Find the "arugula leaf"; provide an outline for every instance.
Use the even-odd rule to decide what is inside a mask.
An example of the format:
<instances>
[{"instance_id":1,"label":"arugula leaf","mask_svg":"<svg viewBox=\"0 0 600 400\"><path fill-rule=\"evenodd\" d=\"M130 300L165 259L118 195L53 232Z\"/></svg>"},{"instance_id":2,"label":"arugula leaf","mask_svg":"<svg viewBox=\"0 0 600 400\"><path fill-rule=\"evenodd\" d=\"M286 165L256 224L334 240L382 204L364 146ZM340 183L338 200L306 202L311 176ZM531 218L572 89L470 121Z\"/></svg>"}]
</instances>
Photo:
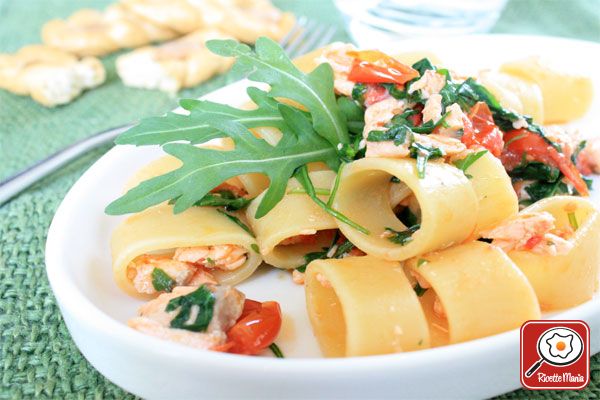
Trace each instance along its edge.
<instances>
[{"instance_id":1,"label":"arugula leaf","mask_svg":"<svg viewBox=\"0 0 600 400\"><path fill-rule=\"evenodd\" d=\"M345 167L346 163L342 162L339 167L334 182L333 188L331 189L327 203L328 206L331 207L335 199L335 197L339 188L339 186L343 169Z\"/></svg>"},{"instance_id":2,"label":"arugula leaf","mask_svg":"<svg viewBox=\"0 0 600 400\"><path fill-rule=\"evenodd\" d=\"M473 164L487 153L487 150L483 150L478 152L469 154L463 159L455 161L454 164L458 169L462 170L469 179L473 177L465 172L466 170L473 165Z\"/></svg>"},{"instance_id":3,"label":"arugula leaf","mask_svg":"<svg viewBox=\"0 0 600 400\"><path fill-rule=\"evenodd\" d=\"M279 104L279 111L284 120L282 139L274 146L269 145L266 141L255 137L239 122L227 116L205 112L201 116L206 123L233 139L235 146L235 150L223 151L196 147L189 144L171 143L164 146L165 152L178 158L184 163L181 167L168 173L143 182L112 203L106 208L106 212L113 215L137 212L165 201L175 199L174 212L179 213L190 207L200 200L212 189L231 177L253 172L262 173L269 177L270 185L257 210L256 217L261 218L278 203L285 193L288 180L297 168L308 163L320 161L327 163L332 169L337 169L339 161L336 149L314 132L309 119L304 113L290 106ZM293 132L289 127L295 127Z\"/></svg>"},{"instance_id":4,"label":"arugula leaf","mask_svg":"<svg viewBox=\"0 0 600 400\"><path fill-rule=\"evenodd\" d=\"M186 141L192 144L204 143L209 140L226 136L207 122L204 113L226 117L236 121L248 128L270 126L281 129L283 125L283 119L278 110L278 102L268 96L266 92L250 87L247 91L249 96L259 107L253 110L242 110L227 105L201 100L184 99L180 101L182 107L190 111L190 115L182 115L170 112L163 116L143 119L140 123L123 133L115 140L115 144L154 145L163 145L167 143L178 141Z\"/></svg>"},{"instance_id":5,"label":"arugula leaf","mask_svg":"<svg viewBox=\"0 0 600 400\"><path fill-rule=\"evenodd\" d=\"M415 224L402 231L397 231L392 228L388 227L385 228L385 231L391 233L391 235L387 237L388 240L394 243L402 246L408 244L412 239L412 235L420 228L420 224Z\"/></svg>"},{"instance_id":6,"label":"arugula leaf","mask_svg":"<svg viewBox=\"0 0 600 400\"><path fill-rule=\"evenodd\" d=\"M255 253L260 254L259 248L257 244L253 243L252 245L251 243L251 248Z\"/></svg>"},{"instance_id":7,"label":"arugula leaf","mask_svg":"<svg viewBox=\"0 0 600 400\"><path fill-rule=\"evenodd\" d=\"M238 218L237 217L226 212L220 209L217 209L217 211L225 216L230 220L240 227L245 231L251 235L252 237L256 237L255 236L251 229Z\"/></svg>"},{"instance_id":8,"label":"arugula leaf","mask_svg":"<svg viewBox=\"0 0 600 400\"><path fill-rule=\"evenodd\" d=\"M163 270L159 268L154 268L151 274L153 288L159 292L171 292L175 286L176 282Z\"/></svg>"},{"instance_id":9,"label":"arugula leaf","mask_svg":"<svg viewBox=\"0 0 600 400\"><path fill-rule=\"evenodd\" d=\"M196 206L204 206L223 207L227 210L231 211L235 211L246 207L250 203L252 199L248 199L243 197L239 197L235 196L232 192L227 190L223 190L216 193L210 193L206 194L203 198L194 204Z\"/></svg>"},{"instance_id":10,"label":"arugula leaf","mask_svg":"<svg viewBox=\"0 0 600 400\"><path fill-rule=\"evenodd\" d=\"M436 158L443 157L445 153L439 148L435 147L431 147L414 142L411 144L410 151L410 157L416 159L417 163L417 173L419 178L421 179L425 178L426 166L428 160Z\"/></svg>"},{"instance_id":11,"label":"arugula leaf","mask_svg":"<svg viewBox=\"0 0 600 400\"><path fill-rule=\"evenodd\" d=\"M256 42L254 51L248 46L233 40L210 40L206 44L211 51L219 55L229 57L238 57L234 68L248 74L248 79L269 84L271 88L269 95L273 97L287 98L296 101L306 107L312 116L313 125L316 132L335 146L339 143L344 144L350 142L345 119L337 106L333 86L333 72L331 66L326 63L321 64L308 74L304 74L294 65L281 47L271 39L261 36Z\"/></svg>"},{"instance_id":12,"label":"arugula leaf","mask_svg":"<svg viewBox=\"0 0 600 400\"><path fill-rule=\"evenodd\" d=\"M308 172L306 165L298 168L294 175L306 191L307 195L326 212L340 221L343 222L362 233L368 235L370 232L365 228L350 219L330 206L319 198L316 193Z\"/></svg>"},{"instance_id":13,"label":"arugula leaf","mask_svg":"<svg viewBox=\"0 0 600 400\"><path fill-rule=\"evenodd\" d=\"M417 282L415 286L413 288L415 292L418 297L422 297L424 294L428 289L426 289L420 286L421 285Z\"/></svg>"},{"instance_id":14,"label":"arugula leaf","mask_svg":"<svg viewBox=\"0 0 600 400\"><path fill-rule=\"evenodd\" d=\"M171 320L170 325L172 328L183 329L195 332L205 332L213 316L215 300L213 293L203 284L196 290L186 295L175 298L169 301L165 309L168 312L179 310L178 314ZM197 315L195 319L192 323L188 323L191 316L192 309L197 306Z\"/></svg>"},{"instance_id":15,"label":"arugula leaf","mask_svg":"<svg viewBox=\"0 0 600 400\"><path fill-rule=\"evenodd\" d=\"M364 109L361 107L353 100L348 97L342 97L344 96L338 98L337 103L340 110L346 119L348 129L351 133L360 134L362 135L362 133L365 124L364 119Z\"/></svg>"},{"instance_id":16,"label":"arugula leaf","mask_svg":"<svg viewBox=\"0 0 600 400\"><path fill-rule=\"evenodd\" d=\"M245 197L239 197L229 190L220 190L216 192L212 191L204 196L204 197L195 203L194 206L203 207L222 207L228 211L236 211L245 207L254 199L243 198ZM177 199L172 199L168 202L171 206L175 203Z\"/></svg>"}]
</instances>

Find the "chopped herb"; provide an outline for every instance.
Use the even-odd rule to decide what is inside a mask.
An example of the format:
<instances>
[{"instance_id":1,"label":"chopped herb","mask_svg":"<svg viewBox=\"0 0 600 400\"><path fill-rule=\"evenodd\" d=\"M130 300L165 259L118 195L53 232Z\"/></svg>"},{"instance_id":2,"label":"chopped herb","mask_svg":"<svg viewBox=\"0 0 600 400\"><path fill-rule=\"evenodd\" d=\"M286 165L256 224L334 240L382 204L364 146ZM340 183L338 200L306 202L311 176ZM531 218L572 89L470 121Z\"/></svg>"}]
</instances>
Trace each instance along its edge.
<instances>
[{"instance_id":1,"label":"chopped herb","mask_svg":"<svg viewBox=\"0 0 600 400\"><path fill-rule=\"evenodd\" d=\"M417 225L419 223L417 215L413 213L411 209L408 207L404 207L397 215L398 218L404 225L409 226Z\"/></svg>"},{"instance_id":2,"label":"chopped herb","mask_svg":"<svg viewBox=\"0 0 600 400\"><path fill-rule=\"evenodd\" d=\"M196 206L212 206L219 207L223 206L226 210L231 211L238 210L244 208L249 204L252 199L248 199L243 197L238 197L234 195L231 191L227 190L223 190L215 193L210 193L206 194L203 198L194 204Z\"/></svg>"},{"instance_id":3,"label":"chopped herb","mask_svg":"<svg viewBox=\"0 0 600 400\"><path fill-rule=\"evenodd\" d=\"M487 150L483 150L475 153L471 153L466 157L463 159L455 161L454 164L458 169L462 170L465 175L471 180L472 176L466 173L466 170L487 153Z\"/></svg>"},{"instance_id":4,"label":"chopped herb","mask_svg":"<svg viewBox=\"0 0 600 400\"><path fill-rule=\"evenodd\" d=\"M385 231L391 233L391 235L386 237L388 240L396 244L403 246L407 244L413 240L412 235L420 228L420 224L416 224L407 228L406 230L401 231L397 231L392 228L388 227L385 228Z\"/></svg>"},{"instance_id":5,"label":"chopped herb","mask_svg":"<svg viewBox=\"0 0 600 400\"><path fill-rule=\"evenodd\" d=\"M418 343L418 344L420 347L423 343L423 339L420 339Z\"/></svg>"},{"instance_id":6,"label":"chopped herb","mask_svg":"<svg viewBox=\"0 0 600 400\"><path fill-rule=\"evenodd\" d=\"M163 270L159 268L154 268L151 274L152 280L152 284L154 288L158 292L171 292L175 286L176 282Z\"/></svg>"},{"instance_id":7,"label":"chopped herb","mask_svg":"<svg viewBox=\"0 0 600 400\"><path fill-rule=\"evenodd\" d=\"M412 68L418 71L420 76L424 75L424 73L428 70L433 70L435 71L436 69L428 58L424 58L412 64Z\"/></svg>"},{"instance_id":8,"label":"chopped herb","mask_svg":"<svg viewBox=\"0 0 600 400\"><path fill-rule=\"evenodd\" d=\"M570 212L569 211L568 216L569 223L574 230L577 230L579 227L578 222L576 216L574 212Z\"/></svg>"},{"instance_id":9,"label":"chopped herb","mask_svg":"<svg viewBox=\"0 0 600 400\"><path fill-rule=\"evenodd\" d=\"M250 245L251 248L255 253L260 254L259 248L257 244L254 243Z\"/></svg>"},{"instance_id":10,"label":"chopped herb","mask_svg":"<svg viewBox=\"0 0 600 400\"><path fill-rule=\"evenodd\" d=\"M213 294L204 284L194 291L186 295L175 298L169 301L165 310L168 312L179 310L176 316L171 320L170 325L173 328L183 329L196 332L205 332L213 316L215 299ZM197 315L194 321L189 323L193 307L197 307Z\"/></svg>"},{"instance_id":11,"label":"chopped herb","mask_svg":"<svg viewBox=\"0 0 600 400\"><path fill-rule=\"evenodd\" d=\"M356 83L353 88L352 91L352 98L356 101L360 102L360 103L364 102L364 96L367 90L367 86L365 84L361 83Z\"/></svg>"},{"instance_id":12,"label":"chopped herb","mask_svg":"<svg viewBox=\"0 0 600 400\"><path fill-rule=\"evenodd\" d=\"M390 182L395 183L401 183L401 180L395 176L393 176L390 178Z\"/></svg>"},{"instance_id":13,"label":"chopped herb","mask_svg":"<svg viewBox=\"0 0 600 400\"><path fill-rule=\"evenodd\" d=\"M343 243L339 244L335 252L334 253L332 258L336 259L340 258L349 252L354 248L354 244L348 240L345 240Z\"/></svg>"},{"instance_id":14,"label":"chopped herb","mask_svg":"<svg viewBox=\"0 0 600 400\"><path fill-rule=\"evenodd\" d=\"M357 134L350 132L350 142L346 144L342 144L340 148L337 149L337 153L340 161L343 162L350 162L356 159L359 159L365 157L366 147L361 145L363 138L362 132Z\"/></svg>"},{"instance_id":15,"label":"chopped herb","mask_svg":"<svg viewBox=\"0 0 600 400\"><path fill-rule=\"evenodd\" d=\"M572 162L575 164L577 163L577 159L582 150L586 147L588 141L584 140L580 142L579 142L573 153L571 157Z\"/></svg>"},{"instance_id":16,"label":"chopped herb","mask_svg":"<svg viewBox=\"0 0 600 400\"><path fill-rule=\"evenodd\" d=\"M417 174L420 179L425 178L426 166L428 160L438 158L444 156L444 152L439 148L426 146L418 143L412 143L410 149L410 157L417 159Z\"/></svg>"},{"instance_id":17,"label":"chopped herb","mask_svg":"<svg viewBox=\"0 0 600 400\"><path fill-rule=\"evenodd\" d=\"M253 237L255 237L255 236L251 229L238 218L237 217L217 208L217 211L224 215L233 222L237 225L239 226Z\"/></svg>"},{"instance_id":18,"label":"chopped herb","mask_svg":"<svg viewBox=\"0 0 600 400\"><path fill-rule=\"evenodd\" d=\"M557 168L538 162L525 162L520 164L512 170L510 171L510 175L513 179L536 180L553 183L557 181L561 176L560 172Z\"/></svg>"},{"instance_id":19,"label":"chopped herb","mask_svg":"<svg viewBox=\"0 0 600 400\"><path fill-rule=\"evenodd\" d=\"M274 343L273 342L270 346L269 344L269 349L272 351L276 358L285 358L283 353L279 347Z\"/></svg>"},{"instance_id":20,"label":"chopped herb","mask_svg":"<svg viewBox=\"0 0 600 400\"><path fill-rule=\"evenodd\" d=\"M381 86L385 87L390 95L396 99L401 100L405 100L410 103L421 103L423 100L419 91L416 91L412 93L408 93L407 89L409 86L408 84L403 87L398 87L398 85L391 83L382 83ZM418 78L413 79L417 80Z\"/></svg>"},{"instance_id":21,"label":"chopped herb","mask_svg":"<svg viewBox=\"0 0 600 400\"><path fill-rule=\"evenodd\" d=\"M572 195L572 190L560 179L555 181L557 182L552 182L536 181L525 187L525 191L529 196L531 198L520 202L525 205L531 204L535 202L544 198L551 197L557 195L563 194Z\"/></svg>"},{"instance_id":22,"label":"chopped herb","mask_svg":"<svg viewBox=\"0 0 600 400\"><path fill-rule=\"evenodd\" d=\"M319 259L326 259L330 258L334 259L338 259L343 257L355 247L347 238L344 242L338 244L340 237L339 231L337 231L329 247L321 249L322 251L307 253L304 257L305 263L299 267L296 268L298 271L304 273L308 264L313 261ZM332 256L329 256L333 248L335 250Z\"/></svg>"},{"instance_id":23,"label":"chopped herb","mask_svg":"<svg viewBox=\"0 0 600 400\"><path fill-rule=\"evenodd\" d=\"M418 282L417 282L415 286L413 288L415 292L418 297L422 297L424 294L428 289L422 288Z\"/></svg>"},{"instance_id":24,"label":"chopped herb","mask_svg":"<svg viewBox=\"0 0 600 400\"><path fill-rule=\"evenodd\" d=\"M428 263L428 260L420 258L419 258L417 262L417 267L420 267L425 264Z\"/></svg>"},{"instance_id":25,"label":"chopped herb","mask_svg":"<svg viewBox=\"0 0 600 400\"><path fill-rule=\"evenodd\" d=\"M512 138L506 142L504 144L505 149L507 147L512 143L518 140L525 138L528 135L524 133L516 136Z\"/></svg>"},{"instance_id":26,"label":"chopped herb","mask_svg":"<svg viewBox=\"0 0 600 400\"><path fill-rule=\"evenodd\" d=\"M211 267L215 265L215 261L212 258L208 257L207 257L204 262L207 267Z\"/></svg>"},{"instance_id":27,"label":"chopped herb","mask_svg":"<svg viewBox=\"0 0 600 400\"><path fill-rule=\"evenodd\" d=\"M376 130L370 131L367 137L367 141L374 142L389 141L393 141L394 145L399 146L406 143L407 139L412 142L413 132L409 126L405 125L395 124L388 129L384 131L380 130Z\"/></svg>"},{"instance_id":28,"label":"chopped herb","mask_svg":"<svg viewBox=\"0 0 600 400\"><path fill-rule=\"evenodd\" d=\"M297 180L299 181L306 191L309 197L326 212L340 221L345 223L362 233L368 235L369 231L365 228L351 220L341 213L335 210L320 199L317 196L306 166L304 166L297 169L296 173L294 174Z\"/></svg>"}]
</instances>

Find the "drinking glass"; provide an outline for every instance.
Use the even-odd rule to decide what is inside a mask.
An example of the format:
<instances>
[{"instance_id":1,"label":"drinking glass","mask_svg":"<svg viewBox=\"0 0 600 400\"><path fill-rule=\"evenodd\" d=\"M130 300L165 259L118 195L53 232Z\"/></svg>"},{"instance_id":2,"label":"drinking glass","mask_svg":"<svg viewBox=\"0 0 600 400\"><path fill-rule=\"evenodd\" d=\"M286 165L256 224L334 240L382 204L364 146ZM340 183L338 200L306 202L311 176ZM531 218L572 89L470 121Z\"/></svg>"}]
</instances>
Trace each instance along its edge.
<instances>
[{"instance_id":1,"label":"drinking glass","mask_svg":"<svg viewBox=\"0 0 600 400\"><path fill-rule=\"evenodd\" d=\"M421 36L442 36L486 32L493 26L499 17L505 5L507 0L335 0L336 5L343 15L346 21L348 32L358 45L378 42L376 41Z\"/></svg>"}]
</instances>

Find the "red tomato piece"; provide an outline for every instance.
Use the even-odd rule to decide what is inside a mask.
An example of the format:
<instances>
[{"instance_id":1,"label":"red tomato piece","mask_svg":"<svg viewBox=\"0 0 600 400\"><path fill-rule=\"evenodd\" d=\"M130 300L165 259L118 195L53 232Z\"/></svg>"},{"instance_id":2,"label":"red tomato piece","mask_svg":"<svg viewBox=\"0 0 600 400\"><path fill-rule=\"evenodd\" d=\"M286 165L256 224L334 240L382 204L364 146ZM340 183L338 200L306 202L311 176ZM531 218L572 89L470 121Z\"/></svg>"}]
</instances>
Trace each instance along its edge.
<instances>
[{"instance_id":1,"label":"red tomato piece","mask_svg":"<svg viewBox=\"0 0 600 400\"><path fill-rule=\"evenodd\" d=\"M524 246L525 249L530 250L532 249L543 240L543 236L541 235L536 235L527 240L527 241Z\"/></svg>"},{"instance_id":2,"label":"red tomato piece","mask_svg":"<svg viewBox=\"0 0 600 400\"><path fill-rule=\"evenodd\" d=\"M583 197L589 194L587 186L583 180L580 173L570 159L564 154L559 152L539 135L525 129L518 129L507 132L504 137L505 141L508 143L502 155L502 160L504 165L509 167L515 163L515 160L521 160L524 154L531 159L558 168L566 178Z\"/></svg>"},{"instance_id":3,"label":"red tomato piece","mask_svg":"<svg viewBox=\"0 0 600 400\"><path fill-rule=\"evenodd\" d=\"M471 109L467 118L463 118L464 132L461 140L466 146L470 148L478 145L483 147L490 151L494 156L498 157L501 155L504 144L501 131L496 125L490 110L485 102L477 102Z\"/></svg>"},{"instance_id":4,"label":"red tomato piece","mask_svg":"<svg viewBox=\"0 0 600 400\"><path fill-rule=\"evenodd\" d=\"M227 333L228 343L232 343L229 351L238 354L254 355L259 353L272 344L279 333L282 321L280 306L277 302L271 301L261 303L251 300L246 300L242 314L236 323Z\"/></svg>"},{"instance_id":5,"label":"red tomato piece","mask_svg":"<svg viewBox=\"0 0 600 400\"><path fill-rule=\"evenodd\" d=\"M364 98L364 106L368 107L373 104L383 100L389 97L389 94L386 88L380 85L374 84L368 84L366 92Z\"/></svg>"},{"instance_id":6,"label":"red tomato piece","mask_svg":"<svg viewBox=\"0 0 600 400\"><path fill-rule=\"evenodd\" d=\"M349 52L348 54L355 57L351 70L348 77L349 81L364 83L388 83L403 84L419 76L419 72L384 53L374 50L365 51Z\"/></svg>"}]
</instances>

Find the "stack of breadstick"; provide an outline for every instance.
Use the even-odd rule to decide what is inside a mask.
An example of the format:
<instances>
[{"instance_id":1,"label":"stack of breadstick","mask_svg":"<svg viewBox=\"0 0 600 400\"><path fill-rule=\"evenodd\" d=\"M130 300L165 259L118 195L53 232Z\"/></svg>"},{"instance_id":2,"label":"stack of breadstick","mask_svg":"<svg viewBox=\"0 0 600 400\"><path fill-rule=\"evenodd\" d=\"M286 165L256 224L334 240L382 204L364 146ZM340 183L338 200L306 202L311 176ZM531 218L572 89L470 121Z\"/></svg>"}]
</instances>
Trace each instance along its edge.
<instances>
[{"instance_id":1,"label":"stack of breadstick","mask_svg":"<svg viewBox=\"0 0 600 400\"><path fill-rule=\"evenodd\" d=\"M172 93L186 87L192 87L230 68L232 60L214 55L207 50L205 43L209 39L232 38L248 43L254 43L259 36L267 36L278 41L288 32L294 23L293 15L276 9L269 0L121 0L102 11L87 9L79 10L66 19L51 20L44 25L41 34L44 45L27 46L13 54L0 54L0 87L16 94L29 95L41 104L50 107L70 102L84 91L102 84L105 78L104 68L97 57L128 48L136 49L118 57L116 62L118 74L127 86L160 90ZM152 47L155 42L165 42Z\"/></svg>"}]
</instances>

